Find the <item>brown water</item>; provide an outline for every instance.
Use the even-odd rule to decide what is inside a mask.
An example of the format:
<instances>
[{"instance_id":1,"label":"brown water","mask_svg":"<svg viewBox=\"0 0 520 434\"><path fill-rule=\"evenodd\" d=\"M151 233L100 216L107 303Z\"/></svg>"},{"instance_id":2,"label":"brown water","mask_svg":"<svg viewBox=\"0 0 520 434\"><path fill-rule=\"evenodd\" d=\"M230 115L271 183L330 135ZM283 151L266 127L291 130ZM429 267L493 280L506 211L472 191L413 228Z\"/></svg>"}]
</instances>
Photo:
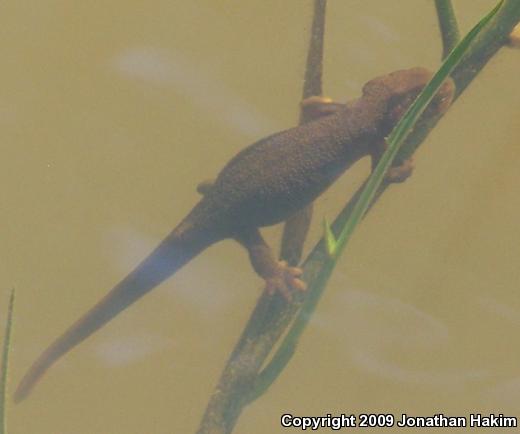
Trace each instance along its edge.
<instances>
[{"instance_id":1,"label":"brown water","mask_svg":"<svg viewBox=\"0 0 520 434\"><path fill-rule=\"evenodd\" d=\"M3 324L8 291L14 285L18 291L11 377L12 388L40 351L132 268L188 211L197 199L195 184L216 174L223 164L243 146L296 122L311 8L309 1L152 1L73 2L50 0L37 2L3 2L0 17L1 86L0 95L0 228L0 319ZM520 386L520 299L518 295L520 244L520 178L517 166L520 110L519 51L503 50L489 65L431 135L417 155L414 178L389 192L359 229L332 278L326 294L288 369L266 396L246 409L235 433L282 433L279 418L285 411L300 415L372 412L466 415L479 411L519 416ZM232 242L223 242L205 252L183 270L61 361L23 404L8 407L10 434L91 434L194 433L221 370L259 294L262 282L251 271L246 254ZM441 51L433 2L341 1L330 1L326 38L325 93L343 101L357 96L363 83L378 74L418 65L436 69ZM369 170L365 161L349 173L319 201L309 246L319 239L323 215L330 218ZM464 32L495 3L488 0L455 1ZM276 245L280 229L266 230L268 240Z\"/></svg>"}]
</instances>

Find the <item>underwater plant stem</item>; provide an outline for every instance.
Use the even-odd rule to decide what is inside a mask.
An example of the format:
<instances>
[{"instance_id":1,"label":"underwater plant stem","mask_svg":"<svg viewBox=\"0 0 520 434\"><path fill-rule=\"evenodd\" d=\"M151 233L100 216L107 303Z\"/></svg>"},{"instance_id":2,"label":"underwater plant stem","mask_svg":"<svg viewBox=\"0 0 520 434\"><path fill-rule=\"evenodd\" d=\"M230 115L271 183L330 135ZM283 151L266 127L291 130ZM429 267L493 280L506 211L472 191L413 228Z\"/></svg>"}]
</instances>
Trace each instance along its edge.
<instances>
[{"instance_id":1,"label":"underwater plant stem","mask_svg":"<svg viewBox=\"0 0 520 434\"><path fill-rule=\"evenodd\" d=\"M279 296L270 297L263 295L259 300L246 326L238 343L232 353L209 404L197 434L227 434L231 433L244 406L263 393L281 372L295 348L296 340L291 344L283 362L278 368L264 374L272 374L270 378L265 377L260 382L257 374L281 336L295 317L303 302L303 297L295 297L294 303L288 304ZM507 42L507 37L520 18L520 0L504 0L497 14L474 42L466 55L451 74L457 85L456 96L459 96L496 52ZM327 264L328 256L324 240L318 242L305 261L303 279L311 285ZM415 150L437 123L440 118L435 118L418 125L406 141L396 159L395 165L412 155ZM362 187L347 204L340 213L331 228L337 233L348 219ZM388 183L383 183L378 189L370 206L372 207L387 189ZM309 292L305 297L316 297Z\"/></svg>"},{"instance_id":2,"label":"underwater plant stem","mask_svg":"<svg viewBox=\"0 0 520 434\"><path fill-rule=\"evenodd\" d=\"M236 392L243 389L249 390L264 361L288 324L284 319L293 317L299 306L298 302L289 304L280 296L270 296L264 293L260 298L242 334L225 367L216 390L210 400L198 431L199 434L211 434L231 432L245 403L244 398L246 394ZM322 95L322 71L326 12L327 0L314 0L313 14L302 93L302 99ZM282 239L281 258L294 265L300 261L304 243L312 216L313 207L310 205L285 223ZM300 124L305 122L303 111L300 111ZM271 327L279 322L278 327Z\"/></svg>"},{"instance_id":3,"label":"underwater plant stem","mask_svg":"<svg viewBox=\"0 0 520 434\"><path fill-rule=\"evenodd\" d=\"M7 434L6 410L7 394L8 369L9 367L9 355L13 322L13 316L15 296L15 292L14 288L11 292L8 305L7 316L3 345L1 370L0 375L0 434Z\"/></svg>"},{"instance_id":4,"label":"underwater plant stem","mask_svg":"<svg viewBox=\"0 0 520 434\"><path fill-rule=\"evenodd\" d=\"M452 75L456 85L456 98L461 94L493 56L501 48L509 42L509 35L513 29L520 21L520 0L504 0L502 5L499 11L471 47L465 58L455 69Z\"/></svg>"},{"instance_id":5,"label":"underwater plant stem","mask_svg":"<svg viewBox=\"0 0 520 434\"><path fill-rule=\"evenodd\" d=\"M419 117L442 84L460 61L472 42L497 12L502 3L498 3L496 7L477 24L451 52L435 75L410 107L391 133L387 140L388 148L379 161L377 166L365 184L364 188L359 190L359 199L348 202L353 204L352 209L339 234L337 240L331 230L326 234L333 239L326 239L328 258L315 282L309 283L310 296L306 299L302 307L284 340L265 369L259 375L251 397L253 399L263 393L282 371L292 356L299 338L303 332L310 318L325 287L326 282L358 223L374 203L374 199L379 196L385 190L380 190L384 176L398 151L401 145L409 135L413 128L420 129L422 123L417 123Z\"/></svg>"},{"instance_id":6,"label":"underwater plant stem","mask_svg":"<svg viewBox=\"0 0 520 434\"><path fill-rule=\"evenodd\" d=\"M437 13L442 41L443 47L443 51L442 58L445 59L456 45L460 39L458 24L451 0L435 0L435 4Z\"/></svg>"},{"instance_id":7,"label":"underwater plant stem","mask_svg":"<svg viewBox=\"0 0 520 434\"><path fill-rule=\"evenodd\" d=\"M314 6L313 19L311 28L304 80L302 92L302 99L322 94L322 70L324 43L325 21L327 0L314 0Z\"/></svg>"},{"instance_id":8,"label":"underwater plant stem","mask_svg":"<svg viewBox=\"0 0 520 434\"><path fill-rule=\"evenodd\" d=\"M322 73L326 8L327 0L315 0L313 18L310 36L302 93L302 100L314 96L318 96L322 95ZM303 250L303 246L311 223L313 211L313 205L312 203L287 220L284 226L282 237L280 258L287 261L291 265L295 266L300 262ZM299 125L310 120L306 118L305 110L300 110L300 116Z\"/></svg>"},{"instance_id":9,"label":"underwater plant stem","mask_svg":"<svg viewBox=\"0 0 520 434\"><path fill-rule=\"evenodd\" d=\"M491 58L503 47L508 43L508 38L510 33L516 24L520 22L520 0L504 0L495 16L491 20L486 27L478 36L476 40L472 43L463 59L455 68L451 74L451 78L455 81L455 91L454 102L458 99L468 86L478 75ZM396 164L399 165L405 160L411 157L422 142L430 130L433 129L440 118L434 118L422 128L416 128L409 137L396 158Z\"/></svg>"}]
</instances>

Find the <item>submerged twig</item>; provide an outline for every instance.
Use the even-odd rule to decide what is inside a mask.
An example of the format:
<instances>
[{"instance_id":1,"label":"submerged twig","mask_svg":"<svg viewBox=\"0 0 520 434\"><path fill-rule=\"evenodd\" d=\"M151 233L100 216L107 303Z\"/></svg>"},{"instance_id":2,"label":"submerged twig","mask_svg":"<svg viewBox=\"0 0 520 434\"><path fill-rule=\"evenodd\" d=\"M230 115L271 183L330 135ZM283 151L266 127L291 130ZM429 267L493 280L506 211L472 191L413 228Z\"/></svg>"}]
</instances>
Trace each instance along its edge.
<instances>
[{"instance_id":1,"label":"submerged twig","mask_svg":"<svg viewBox=\"0 0 520 434\"><path fill-rule=\"evenodd\" d=\"M322 95L322 73L324 42L325 23L326 11L326 0L315 0L314 5L314 11L309 46L307 54L306 68L302 92L302 100L314 96L318 96ZM291 265L296 265L300 262L304 243L311 223L313 211L313 205L312 203L287 220L284 226L282 238L280 258L287 261ZM300 110L300 124L308 121L305 110Z\"/></svg>"},{"instance_id":2,"label":"submerged twig","mask_svg":"<svg viewBox=\"0 0 520 434\"><path fill-rule=\"evenodd\" d=\"M496 13L500 3L477 24L452 51L435 75L400 120L387 139L388 148L380 159L376 168L356 195L355 200L350 200L346 207L348 211L343 224L336 222L333 231L326 227L325 239L321 247L327 254L320 254L320 260L323 264L318 274L312 277L310 281L306 280L311 288L311 295L306 299L302 308L298 314L287 335L267 367L259 374L256 386L252 393L253 398L264 392L275 381L287 364L295 350L299 338L303 332L325 288L325 284L329 277L342 251L360 220L388 186L387 181L383 186L381 182L401 145L409 135L412 128L419 130L431 124L431 118L423 117L417 122L421 113L426 107L428 101L432 99L444 80L456 66L472 42ZM438 120L443 115L439 115L434 118ZM409 143L410 147L419 143ZM336 230L340 227L341 231Z\"/></svg>"},{"instance_id":3,"label":"submerged twig","mask_svg":"<svg viewBox=\"0 0 520 434\"><path fill-rule=\"evenodd\" d=\"M225 367L215 391L209 402L200 426L197 432L201 434L222 434L231 432L242 409L246 402L247 393L251 388L263 362L287 325L286 318L290 318L298 310L299 303L288 304L280 295L270 296L264 293L260 298L244 330ZM314 0L314 8L302 95L302 99L322 94L322 66L326 9L327 0ZM281 257L293 264L299 263L304 242L312 214L312 205L301 212L293 219L287 222L284 229ZM300 123L307 121L301 111ZM279 326L273 328L274 323Z\"/></svg>"},{"instance_id":4,"label":"submerged twig","mask_svg":"<svg viewBox=\"0 0 520 434\"><path fill-rule=\"evenodd\" d=\"M460 38L457 20L456 17L451 0L435 0L435 4L438 18L440 31L443 45L443 50L442 59L446 58L458 42Z\"/></svg>"},{"instance_id":5,"label":"submerged twig","mask_svg":"<svg viewBox=\"0 0 520 434\"><path fill-rule=\"evenodd\" d=\"M310 36L302 94L302 99L322 94L322 71L324 43L325 21L327 0L315 0L314 5L313 18ZM300 123L305 122L305 119L301 119Z\"/></svg>"},{"instance_id":6,"label":"submerged twig","mask_svg":"<svg viewBox=\"0 0 520 434\"><path fill-rule=\"evenodd\" d=\"M264 370L261 377L256 376L268 355L295 316L302 304L302 297L298 297L293 303L288 304L279 296L269 297L264 295L260 298L242 335L230 358L208 407L198 433L203 434L227 434L231 432L244 405L265 391L280 372L273 364L269 365L271 369ZM516 0L505 0L502 6L493 20L482 32L479 38L452 74L457 86L457 97L466 88L493 55L504 45L511 30L520 19L520 2ZM412 155L415 150L437 123L439 118L426 120L417 126L407 140L395 163L397 165ZM304 263L304 280L311 283L327 265L327 252L323 239L315 247ZM361 188L338 216L332 227L336 230L348 219ZM288 351L280 356L284 365L294 350L296 341L287 344ZM389 186L384 183L378 190L372 204L373 205ZM320 294L305 294L310 304L316 304Z\"/></svg>"}]
</instances>

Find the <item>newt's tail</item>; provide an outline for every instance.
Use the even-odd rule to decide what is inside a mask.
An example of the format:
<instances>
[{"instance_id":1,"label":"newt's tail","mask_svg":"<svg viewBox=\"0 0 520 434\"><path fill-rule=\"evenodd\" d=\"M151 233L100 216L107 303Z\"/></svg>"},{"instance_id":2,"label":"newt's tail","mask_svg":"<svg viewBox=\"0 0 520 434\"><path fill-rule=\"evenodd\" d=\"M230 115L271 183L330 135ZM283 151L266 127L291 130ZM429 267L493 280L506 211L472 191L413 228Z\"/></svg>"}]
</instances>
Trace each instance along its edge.
<instances>
[{"instance_id":1,"label":"newt's tail","mask_svg":"<svg viewBox=\"0 0 520 434\"><path fill-rule=\"evenodd\" d=\"M43 375L59 358L88 337L145 294L169 277L204 249L219 239L214 236L210 236L204 231L185 224L181 223L158 247L91 309L48 347L33 364L21 381L13 397L15 402L19 402L28 396L34 386Z\"/></svg>"}]
</instances>

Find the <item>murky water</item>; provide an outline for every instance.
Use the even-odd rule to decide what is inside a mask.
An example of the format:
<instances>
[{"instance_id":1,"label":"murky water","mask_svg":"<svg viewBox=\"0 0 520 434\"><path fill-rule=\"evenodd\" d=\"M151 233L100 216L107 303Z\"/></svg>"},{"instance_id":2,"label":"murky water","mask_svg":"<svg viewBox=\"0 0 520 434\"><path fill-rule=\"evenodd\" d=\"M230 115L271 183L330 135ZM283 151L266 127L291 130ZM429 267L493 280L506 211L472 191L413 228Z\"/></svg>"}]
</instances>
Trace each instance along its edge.
<instances>
[{"instance_id":1,"label":"murky water","mask_svg":"<svg viewBox=\"0 0 520 434\"><path fill-rule=\"evenodd\" d=\"M214 176L226 161L246 144L296 123L311 10L310 1L152 1L74 2L69 1L3 2L0 27L2 85L0 92L0 227L0 318L2 325L9 288L18 288L11 379L12 388L41 350L128 272L180 220L197 200L196 183ZM498 54L438 126L418 153L413 178L391 190L357 231L289 368L267 395L243 412L236 433L282 433L279 418L285 411L300 415L373 412L422 415L491 412L517 416L520 397L518 262L520 255L518 150L520 109L519 52L505 49ZM62 360L49 373L26 402L9 408L10 434L194 433L220 372L260 293L261 280L253 274L244 251L232 242L223 242L207 250L172 278ZM325 92L340 101L356 97L366 80L390 71L419 65L435 69L441 53L433 2L331 1L329 5L326 40ZM368 160L355 167L319 200L309 246L319 238L323 216L331 217L369 171ZM486 0L455 1L463 32L495 3ZM277 245L280 228L265 230L270 244Z\"/></svg>"}]
</instances>

